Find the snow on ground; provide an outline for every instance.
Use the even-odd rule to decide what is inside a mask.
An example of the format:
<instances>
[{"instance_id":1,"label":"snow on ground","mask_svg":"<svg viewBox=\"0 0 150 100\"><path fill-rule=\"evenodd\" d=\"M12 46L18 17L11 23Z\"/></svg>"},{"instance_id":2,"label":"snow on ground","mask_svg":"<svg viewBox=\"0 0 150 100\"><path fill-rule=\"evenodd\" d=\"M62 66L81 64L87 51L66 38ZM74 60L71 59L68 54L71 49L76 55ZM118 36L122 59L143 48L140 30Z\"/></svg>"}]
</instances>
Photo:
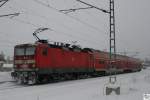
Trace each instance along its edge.
<instances>
[{"instance_id":1,"label":"snow on ground","mask_svg":"<svg viewBox=\"0 0 150 100\"><path fill-rule=\"evenodd\" d=\"M3 64L3 67L6 68L13 68L13 64Z\"/></svg>"},{"instance_id":2,"label":"snow on ground","mask_svg":"<svg viewBox=\"0 0 150 100\"><path fill-rule=\"evenodd\" d=\"M0 84L7 81L12 81L12 78L9 76L11 76L11 72L0 72Z\"/></svg>"},{"instance_id":3,"label":"snow on ground","mask_svg":"<svg viewBox=\"0 0 150 100\"><path fill-rule=\"evenodd\" d=\"M116 93L112 93L112 95L106 96L104 93L104 88L106 84L108 81L108 76L103 77L86 79L80 80L68 81L55 83L51 83L42 85L26 86L22 86L18 85L17 84L12 82L0 84L0 100L143 100L143 94L146 93L150 93L150 69L145 69L140 72L125 74L117 75L117 79L119 84L121 88L121 94L119 95L114 94ZM11 80L6 73L2 73L1 75L0 73L0 77L8 78L7 80ZM6 85L3 87L1 87L1 85ZM4 80L3 78L0 78L0 80L1 82L1 79ZM13 85L16 84L16 86ZM9 85L11 84L12 86Z\"/></svg>"}]
</instances>

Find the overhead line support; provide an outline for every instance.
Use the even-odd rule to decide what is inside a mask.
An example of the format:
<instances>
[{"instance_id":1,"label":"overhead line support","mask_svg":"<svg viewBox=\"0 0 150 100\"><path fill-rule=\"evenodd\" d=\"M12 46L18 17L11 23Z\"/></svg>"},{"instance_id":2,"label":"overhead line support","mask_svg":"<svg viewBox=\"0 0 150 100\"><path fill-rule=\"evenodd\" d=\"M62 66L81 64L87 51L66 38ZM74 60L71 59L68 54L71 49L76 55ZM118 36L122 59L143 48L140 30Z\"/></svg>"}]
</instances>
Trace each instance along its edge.
<instances>
[{"instance_id":1,"label":"overhead line support","mask_svg":"<svg viewBox=\"0 0 150 100\"><path fill-rule=\"evenodd\" d=\"M11 17L18 16L19 16L20 13L14 13L12 14L0 15L0 17L6 17L13 16Z\"/></svg>"},{"instance_id":2,"label":"overhead line support","mask_svg":"<svg viewBox=\"0 0 150 100\"><path fill-rule=\"evenodd\" d=\"M83 10L92 8L94 7L87 7L83 8L79 8L69 9L63 10L59 10L60 12L64 12L66 14L72 12L74 12L78 10Z\"/></svg>"},{"instance_id":3,"label":"overhead line support","mask_svg":"<svg viewBox=\"0 0 150 100\"><path fill-rule=\"evenodd\" d=\"M0 0L0 3L3 2L0 6L1 7L10 0Z\"/></svg>"},{"instance_id":4,"label":"overhead line support","mask_svg":"<svg viewBox=\"0 0 150 100\"><path fill-rule=\"evenodd\" d=\"M97 9L105 13L110 13L110 12L104 9L102 9L100 8L87 3L80 0L75 0L77 1L84 4L96 9Z\"/></svg>"}]
</instances>

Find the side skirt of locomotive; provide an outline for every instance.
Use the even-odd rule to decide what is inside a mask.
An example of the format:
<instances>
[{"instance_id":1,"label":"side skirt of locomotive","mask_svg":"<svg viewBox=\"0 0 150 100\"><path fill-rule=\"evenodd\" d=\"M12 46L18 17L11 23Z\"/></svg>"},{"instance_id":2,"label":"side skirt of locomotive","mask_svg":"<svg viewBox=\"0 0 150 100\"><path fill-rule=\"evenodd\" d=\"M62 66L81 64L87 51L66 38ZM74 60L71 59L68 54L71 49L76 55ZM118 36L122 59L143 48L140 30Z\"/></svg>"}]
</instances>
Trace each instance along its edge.
<instances>
[{"instance_id":1,"label":"side skirt of locomotive","mask_svg":"<svg viewBox=\"0 0 150 100\"><path fill-rule=\"evenodd\" d=\"M46 82L50 81L63 80L70 80L74 79L85 78L90 76L93 75L94 71L95 72L93 67L93 69L89 68L67 68L63 69L65 68L61 69L60 68L50 69L45 69L41 68L43 69L33 70L17 70L13 72L12 73L12 77L20 84L33 84Z\"/></svg>"}]
</instances>

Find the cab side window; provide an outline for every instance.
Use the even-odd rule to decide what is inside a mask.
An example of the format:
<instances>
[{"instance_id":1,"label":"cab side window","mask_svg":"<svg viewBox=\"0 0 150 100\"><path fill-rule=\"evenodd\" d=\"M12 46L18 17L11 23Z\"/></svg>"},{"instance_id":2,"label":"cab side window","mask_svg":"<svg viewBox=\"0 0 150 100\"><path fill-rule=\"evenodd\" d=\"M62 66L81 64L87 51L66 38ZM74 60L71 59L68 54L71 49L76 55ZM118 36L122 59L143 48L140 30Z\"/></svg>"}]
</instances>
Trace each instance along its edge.
<instances>
[{"instance_id":1,"label":"cab side window","mask_svg":"<svg viewBox=\"0 0 150 100\"><path fill-rule=\"evenodd\" d=\"M42 52L43 56L47 56L48 52L48 48L44 48Z\"/></svg>"}]
</instances>

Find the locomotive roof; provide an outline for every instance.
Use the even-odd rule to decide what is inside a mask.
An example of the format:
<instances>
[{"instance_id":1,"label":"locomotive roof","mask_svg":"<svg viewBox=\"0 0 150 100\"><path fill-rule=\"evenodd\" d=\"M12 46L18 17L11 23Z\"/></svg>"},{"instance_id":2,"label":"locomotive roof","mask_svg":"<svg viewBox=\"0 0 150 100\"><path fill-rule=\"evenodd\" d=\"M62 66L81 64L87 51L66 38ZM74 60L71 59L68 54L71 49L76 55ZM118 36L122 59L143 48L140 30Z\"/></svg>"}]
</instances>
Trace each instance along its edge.
<instances>
[{"instance_id":1,"label":"locomotive roof","mask_svg":"<svg viewBox=\"0 0 150 100\"><path fill-rule=\"evenodd\" d=\"M14 46L17 47L24 47L31 46L35 46L37 45L32 43L28 43L26 44L21 44Z\"/></svg>"},{"instance_id":2,"label":"locomotive roof","mask_svg":"<svg viewBox=\"0 0 150 100\"><path fill-rule=\"evenodd\" d=\"M33 43L29 43L16 45L15 47L22 47L33 46L37 46L39 44L44 44L45 46L45 44L49 46L50 47L55 48L59 48L71 50L81 52L89 52L93 53L98 56L99 54L98 53L104 54L106 57L107 58L109 58L109 52L97 50L92 48L81 48L80 46L76 45L74 45L62 43L55 42L54 44L48 43L42 43L38 41L39 42ZM139 59L131 57L125 55L117 54L116 57L117 55L117 59L129 59L133 61L141 61Z\"/></svg>"}]
</instances>

